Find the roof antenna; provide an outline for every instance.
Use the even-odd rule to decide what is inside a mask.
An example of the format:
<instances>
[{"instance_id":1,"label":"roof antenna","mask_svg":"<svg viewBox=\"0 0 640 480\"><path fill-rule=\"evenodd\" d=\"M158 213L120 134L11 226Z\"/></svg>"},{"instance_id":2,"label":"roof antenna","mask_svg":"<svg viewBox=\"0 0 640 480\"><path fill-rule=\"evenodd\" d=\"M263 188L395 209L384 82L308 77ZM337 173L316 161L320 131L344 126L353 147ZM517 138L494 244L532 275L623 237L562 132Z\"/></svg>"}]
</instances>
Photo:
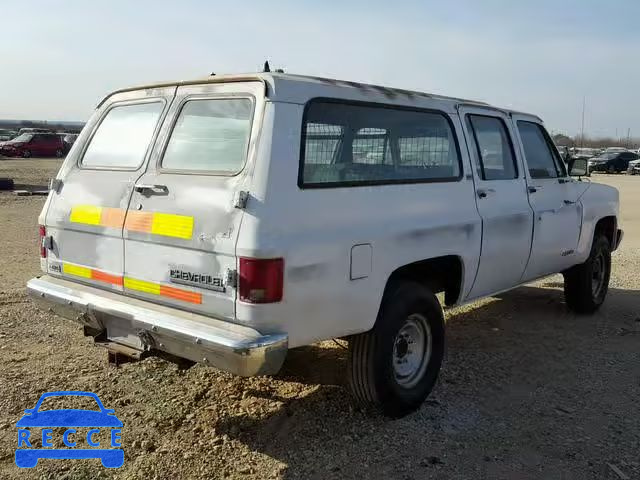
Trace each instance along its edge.
<instances>
[{"instance_id":1,"label":"roof antenna","mask_svg":"<svg viewBox=\"0 0 640 480\"><path fill-rule=\"evenodd\" d=\"M271 71L270 68L268 61L269 60L265 61L263 69L263 72L269 72Z\"/></svg>"}]
</instances>

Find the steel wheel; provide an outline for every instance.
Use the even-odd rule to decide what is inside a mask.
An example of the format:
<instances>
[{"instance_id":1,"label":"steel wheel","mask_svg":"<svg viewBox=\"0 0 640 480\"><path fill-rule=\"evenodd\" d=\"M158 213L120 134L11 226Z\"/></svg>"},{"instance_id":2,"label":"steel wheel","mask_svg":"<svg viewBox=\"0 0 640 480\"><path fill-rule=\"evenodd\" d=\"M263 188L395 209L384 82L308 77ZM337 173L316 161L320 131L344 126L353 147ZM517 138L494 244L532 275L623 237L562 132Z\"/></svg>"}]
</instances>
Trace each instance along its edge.
<instances>
[{"instance_id":1,"label":"steel wheel","mask_svg":"<svg viewBox=\"0 0 640 480\"><path fill-rule=\"evenodd\" d=\"M392 362L395 379L399 386L406 388L412 388L420 381L426 370L431 357L432 347L432 340L431 329L425 317L420 314L412 314L406 320L404 324L399 331L394 341L393 354Z\"/></svg>"}]
</instances>

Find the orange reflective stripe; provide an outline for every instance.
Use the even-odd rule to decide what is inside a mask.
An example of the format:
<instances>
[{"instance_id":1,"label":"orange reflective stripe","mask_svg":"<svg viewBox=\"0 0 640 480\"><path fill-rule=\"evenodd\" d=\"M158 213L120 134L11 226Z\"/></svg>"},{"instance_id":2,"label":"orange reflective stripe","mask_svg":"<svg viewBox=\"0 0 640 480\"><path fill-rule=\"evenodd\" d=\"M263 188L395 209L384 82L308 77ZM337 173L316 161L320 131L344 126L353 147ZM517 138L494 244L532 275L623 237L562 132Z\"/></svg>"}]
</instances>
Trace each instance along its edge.
<instances>
[{"instance_id":1,"label":"orange reflective stripe","mask_svg":"<svg viewBox=\"0 0 640 480\"><path fill-rule=\"evenodd\" d=\"M153 213L147 212L129 211L127 214L125 224L125 229L133 231L151 233L152 229L153 219Z\"/></svg>"},{"instance_id":2,"label":"orange reflective stripe","mask_svg":"<svg viewBox=\"0 0 640 480\"><path fill-rule=\"evenodd\" d=\"M160 295L163 296L191 303L202 304L202 295L198 293L170 287L164 285L160 285Z\"/></svg>"},{"instance_id":3,"label":"orange reflective stripe","mask_svg":"<svg viewBox=\"0 0 640 480\"><path fill-rule=\"evenodd\" d=\"M91 272L91 279L94 280L107 283L114 285L123 286L123 277L114 275L98 270L92 269Z\"/></svg>"},{"instance_id":4,"label":"orange reflective stripe","mask_svg":"<svg viewBox=\"0 0 640 480\"><path fill-rule=\"evenodd\" d=\"M155 212L144 212L132 210L127 211L119 208L103 207L88 205L74 205L70 211L69 222L112 228L124 228L129 231L147 233L163 236L173 237L187 240L192 239L195 217L169 213Z\"/></svg>"},{"instance_id":5,"label":"orange reflective stripe","mask_svg":"<svg viewBox=\"0 0 640 480\"><path fill-rule=\"evenodd\" d=\"M101 214L100 221L100 225L105 227L122 228L124 223L125 215L125 211L121 209L115 208L103 208Z\"/></svg>"}]
</instances>

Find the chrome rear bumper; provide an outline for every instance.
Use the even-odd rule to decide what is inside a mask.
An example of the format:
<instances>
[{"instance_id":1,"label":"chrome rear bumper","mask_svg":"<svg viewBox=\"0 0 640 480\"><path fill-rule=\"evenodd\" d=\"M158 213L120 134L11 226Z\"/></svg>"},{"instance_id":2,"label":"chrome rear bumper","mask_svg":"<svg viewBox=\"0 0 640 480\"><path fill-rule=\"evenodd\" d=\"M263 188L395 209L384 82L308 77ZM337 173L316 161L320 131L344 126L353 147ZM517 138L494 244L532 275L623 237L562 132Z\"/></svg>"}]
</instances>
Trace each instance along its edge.
<instances>
[{"instance_id":1,"label":"chrome rear bumper","mask_svg":"<svg viewBox=\"0 0 640 480\"><path fill-rule=\"evenodd\" d=\"M288 336L284 334L263 335L252 328L200 315L182 311L46 275L28 281L27 290L31 297L43 308L97 331L105 331L108 339L138 350L160 350L176 356L203 363L243 376L273 374L278 372L284 361L288 348Z\"/></svg>"}]
</instances>

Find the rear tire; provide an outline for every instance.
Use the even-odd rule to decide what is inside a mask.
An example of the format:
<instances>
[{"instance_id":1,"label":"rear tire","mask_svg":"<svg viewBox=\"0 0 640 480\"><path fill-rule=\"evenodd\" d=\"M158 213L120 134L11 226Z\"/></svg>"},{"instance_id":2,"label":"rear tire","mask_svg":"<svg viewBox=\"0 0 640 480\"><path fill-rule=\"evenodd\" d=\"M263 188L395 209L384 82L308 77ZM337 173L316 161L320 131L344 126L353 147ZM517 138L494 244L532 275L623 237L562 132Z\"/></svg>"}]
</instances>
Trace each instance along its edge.
<instances>
[{"instance_id":1,"label":"rear tire","mask_svg":"<svg viewBox=\"0 0 640 480\"><path fill-rule=\"evenodd\" d=\"M59 149L55 151L55 157L60 158L62 158L64 154L63 150Z\"/></svg>"},{"instance_id":2,"label":"rear tire","mask_svg":"<svg viewBox=\"0 0 640 480\"><path fill-rule=\"evenodd\" d=\"M584 263L575 266L564 272L564 290L565 300L570 309L578 313L586 314L595 312L603 303L607 294L611 270L611 246L608 239L603 234L596 234L589 257Z\"/></svg>"},{"instance_id":3,"label":"rear tire","mask_svg":"<svg viewBox=\"0 0 640 480\"><path fill-rule=\"evenodd\" d=\"M443 361L445 346L444 318L441 306L433 293L419 284L412 282L401 282L385 294L374 328L370 331L349 337L348 383L353 397L360 406L377 410L387 416L398 418L418 409L434 387Z\"/></svg>"},{"instance_id":4,"label":"rear tire","mask_svg":"<svg viewBox=\"0 0 640 480\"><path fill-rule=\"evenodd\" d=\"M22 157L25 158L30 158L31 156L31 151L29 150L24 150L22 153Z\"/></svg>"}]
</instances>

